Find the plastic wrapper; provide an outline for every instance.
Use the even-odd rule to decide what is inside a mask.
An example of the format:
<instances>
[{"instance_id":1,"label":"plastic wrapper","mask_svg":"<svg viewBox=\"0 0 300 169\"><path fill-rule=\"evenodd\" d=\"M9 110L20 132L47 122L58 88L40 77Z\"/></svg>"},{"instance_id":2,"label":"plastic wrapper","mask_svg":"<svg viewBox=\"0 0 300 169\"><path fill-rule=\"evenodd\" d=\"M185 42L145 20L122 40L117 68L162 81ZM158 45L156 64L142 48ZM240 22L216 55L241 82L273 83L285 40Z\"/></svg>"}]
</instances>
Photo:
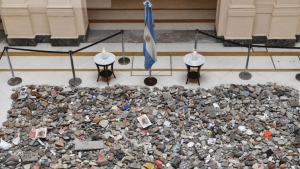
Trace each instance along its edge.
<instances>
[{"instance_id":1,"label":"plastic wrapper","mask_svg":"<svg viewBox=\"0 0 300 169\"><path fill-rule=\"evenodd\" d=\"M38 141L42 146L46 146L45 145L39 138Z\"/></svg>"},{"instance_id":2,"label":"plastic wrapper","mask_svg":"<svg viewBox=\"0 0 300 169\"><path fill-rule=\"evenodd\" d=\"M54 150L50 150L50 151L55 157L56 154Z\"/></svg>"},{"instance_id":3,"label":"plastic wrapper","mask_svg":"<svg viewBox=\"0 0 300 169\"><path fill-rule=\"evenodd\" d=\"M165 121L164 124L165 126L169 126L171 123L169 121Z\"/></svg>"},{"instance_id":4,"label":"plastic wrapper","mask_svg":"<svg viewBox=\"0 0 300 169\"><path fill-rule=\"evenodd\" d=\"M0 140L0 148L6 150L10 149L12 146L11 144L7 143L7 142L2 140L1 138Z\"/></svg>"},{"instance_id":5,"label":"plastic wrapper","mask_svg":"<svg viewBox=\"0 0 300 169\"><path fill-rule=\"evenodd\" d=\"M15 145L19 145L20 143L20 134L18 134L18 136L12 140L13 144Z\"/></svg>"},{"instance_id":6,"label":"plastic wrapper","mask_svg":"<svg viewBox=\"0 0 300 169\"><path fill-rule=\"evenodd\" d=\"M22 154L22 150L20 149L17 150L17 151L13 153L14 156L18 156Z\"/></svg>"},{"instance_id":7,"label":"plastic wrapper","mask_svg":"<svg viewBox=\"0 0 300 169\"><path fill-rule=\"evenodd\" d=\"M214 144L215 144L216 140L216 138L209 138L207 141L209 145Z\"/></svg>"}]
</instances>

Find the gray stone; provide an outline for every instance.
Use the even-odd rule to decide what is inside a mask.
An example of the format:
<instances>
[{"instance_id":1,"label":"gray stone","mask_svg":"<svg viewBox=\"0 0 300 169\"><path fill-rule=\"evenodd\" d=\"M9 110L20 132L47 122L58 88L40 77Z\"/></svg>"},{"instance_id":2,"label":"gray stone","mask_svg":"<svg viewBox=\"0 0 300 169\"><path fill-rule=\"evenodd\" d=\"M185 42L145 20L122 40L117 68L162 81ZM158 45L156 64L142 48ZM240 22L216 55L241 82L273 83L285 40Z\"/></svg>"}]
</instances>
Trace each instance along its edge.
<instances>
[{"instance_id":1,"label":"gray stone","mask_svg":"<svg viewBox=\"0 0 300 169\"><path fill-rule=\"evenodd\" d=\"M104 129L108 124L109 123L108 120L101 120L99 123L99 125L103 127Z\"/></svg>"},{"instance_id":2,"label":"gray stone","mask_svg":"<svg viewBox=\"0 0 300 169\"><path fill-rule=\"evenodd\" d=\"M23 151L22 157L21 155L22 161L23 163L36 162L38 159L38 153L24 152Z\"/></svg>"},{"instance_id":3,"label":"gray stone","mask_svg":"<svg viewBox=\"0 0 300 169\"><path fill-rule=\"evenodd\" d=\"M179 169L192 169L194 167L190 162L186 161L182 161L179 166Z\"/></svg>"},{"instance_id":4,"label":"gray stone","mask_svg":"<svg viewBox=\"0 0 300 169\"><path fill-rule=\"evenodd\" d=\"M103 141L79 141L75 143L75 150L99 150L104 148L104 145Z\"/></svg>"}]
</instances>

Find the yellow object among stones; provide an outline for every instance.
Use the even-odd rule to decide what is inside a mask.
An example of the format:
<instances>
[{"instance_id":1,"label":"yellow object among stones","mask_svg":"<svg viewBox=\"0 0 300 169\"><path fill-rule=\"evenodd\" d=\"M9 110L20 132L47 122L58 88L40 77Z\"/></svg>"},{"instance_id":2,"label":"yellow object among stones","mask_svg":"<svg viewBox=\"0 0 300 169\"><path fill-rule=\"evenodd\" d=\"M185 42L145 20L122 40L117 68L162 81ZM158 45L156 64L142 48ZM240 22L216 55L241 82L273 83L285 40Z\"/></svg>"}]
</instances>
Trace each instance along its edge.
<instances>
[{"instance_id":1,"label":"yellow object among stones","mask_svg":"<svg viewBox=\"0 0 300 169\"><path fill-rule=\"evenodd\" d=\"M154 169L154 164L150 163L146 163L145 166L147 169Z\"/></svg>"}]
</instances>

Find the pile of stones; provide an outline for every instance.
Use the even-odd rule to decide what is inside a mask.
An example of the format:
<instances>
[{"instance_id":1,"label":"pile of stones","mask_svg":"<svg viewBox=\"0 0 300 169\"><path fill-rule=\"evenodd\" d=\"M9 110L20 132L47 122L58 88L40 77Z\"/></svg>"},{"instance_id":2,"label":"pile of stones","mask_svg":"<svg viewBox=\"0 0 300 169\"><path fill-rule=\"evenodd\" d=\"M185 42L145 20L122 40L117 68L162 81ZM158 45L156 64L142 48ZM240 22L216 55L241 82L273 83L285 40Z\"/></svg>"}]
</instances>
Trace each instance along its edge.
<instances>
[{"instance_id":1,"label":"pile of stones","mask_svg":"<svg viewBox=\"0 0 300 169\"><path fill-rule=\"evenodd\" d=\"M251 169L300 168L300 135L299 92L293 88L272 83L252 85L240 85L234 84L217 86L213 89L198 88L194 89L186 89L182 86L163 87L162 89L142 86L124 86L116 85L103 88L91 88L41 85L30 85L13 89L11 109L7 111L7 120L0 129L0 168L33 169L57 169L61 168L100 169L196 169L238 168Z\"/></svg>"}]
</instances>

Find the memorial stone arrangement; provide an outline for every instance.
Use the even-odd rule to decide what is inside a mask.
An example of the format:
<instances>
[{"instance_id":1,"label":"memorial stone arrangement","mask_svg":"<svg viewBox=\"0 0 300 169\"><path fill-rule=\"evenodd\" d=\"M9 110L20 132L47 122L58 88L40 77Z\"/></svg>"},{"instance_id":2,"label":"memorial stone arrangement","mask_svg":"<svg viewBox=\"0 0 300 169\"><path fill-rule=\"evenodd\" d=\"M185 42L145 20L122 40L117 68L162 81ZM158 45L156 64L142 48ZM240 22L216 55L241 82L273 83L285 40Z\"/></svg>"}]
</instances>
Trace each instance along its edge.
<instances>
[{"instance_id":1,"label":"memorial stone arrangement","mask_svg":"<svg viewBox=\"0 0 300 169\"><path fill-rule=\"evenodd\" d=\"M30 85L13 89L11 109L7 111L7 118L0 130L0 169L55 169L66 168L89 169L199 169L236 168L251 169L300 168L300 135L299 92L293 88L272 83L252 85L240 85L234 84L217 86L212 89L199 88L193 89L186 89L182 86L163 87L162 89L142 86L124 86L116 85L103 88L74 87L39 85Z\"/></svg>"}]
</instances>

